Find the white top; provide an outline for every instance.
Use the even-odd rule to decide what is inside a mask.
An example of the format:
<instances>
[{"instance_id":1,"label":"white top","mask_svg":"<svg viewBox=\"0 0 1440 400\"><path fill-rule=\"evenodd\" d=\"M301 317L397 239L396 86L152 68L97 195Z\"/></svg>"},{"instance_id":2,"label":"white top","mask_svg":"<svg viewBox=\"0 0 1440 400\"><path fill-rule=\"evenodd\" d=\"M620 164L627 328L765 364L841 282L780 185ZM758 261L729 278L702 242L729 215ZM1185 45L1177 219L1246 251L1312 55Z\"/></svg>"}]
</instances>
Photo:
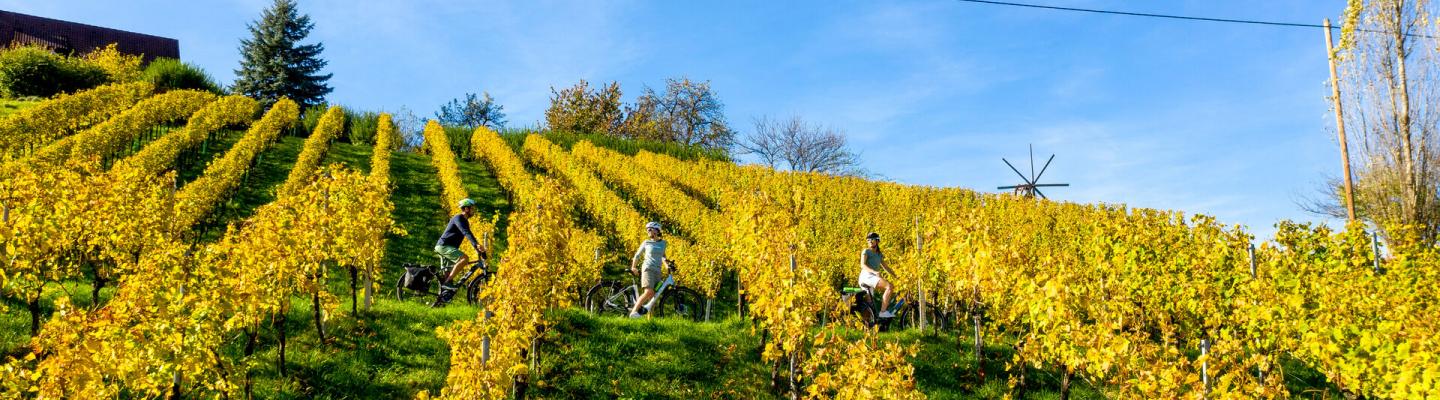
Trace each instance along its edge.
<instances>
[{"instance_id":1,"label":"white top","mask_svg":"<svg viewBox=\"0 0 1440 400\"><path fill-rule=\"evenodd\" d=\"M660 271L662 263L665 257L665 251L668 243L662 239L658 240L648 239L641 244L632 258L632 263L643 260L642 268L647 269Z\"/></svg>"}]
</instances>

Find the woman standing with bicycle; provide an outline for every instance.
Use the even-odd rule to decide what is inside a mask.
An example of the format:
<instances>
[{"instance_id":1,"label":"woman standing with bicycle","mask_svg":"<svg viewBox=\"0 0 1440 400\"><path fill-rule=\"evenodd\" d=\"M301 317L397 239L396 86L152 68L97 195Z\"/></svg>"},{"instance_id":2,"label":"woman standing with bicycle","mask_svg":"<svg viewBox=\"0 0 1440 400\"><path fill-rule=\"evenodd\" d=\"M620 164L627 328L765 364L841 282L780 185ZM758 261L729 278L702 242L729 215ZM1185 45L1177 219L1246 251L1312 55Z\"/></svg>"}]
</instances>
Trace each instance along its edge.
<instances>
[{"instance_id":1,"label":"woman standing with bicycle","mask_svg":"<svg viewBox=\"0 0 1440 400\"><path fill-rule=\"evenodd\" d=\"M879 247L880 237L878 233L871 232L866 237L868 246L862 250L860 257L860 271L858 283L863 287L882 291L881 313L877 314L879 318L893 318L894 314L889 309L892 298L893 287L887 280L880 276L879 272L884 271L894 276L893 270L889 268Z\"/></svg>"},{"instance_id":2,"label":"woman standing with bicycle","mask_svg":"<svg viewBox=\"0 0 1440 400\"><path fill-rule=\"evenodd\" d=\"M632 274L640 277L640 285L643 289L643 294L639 297L630 311L629 318L637 318L648 313L649 309L645 305L656 295L656 288L662 278L662 265L665 260L665 253L668 243L663 239L661 231L662 225L658 222L649 222L645 226L649 237L641 244L632 258L632 262L630 270Z\"/></svg>"}]
</instances>

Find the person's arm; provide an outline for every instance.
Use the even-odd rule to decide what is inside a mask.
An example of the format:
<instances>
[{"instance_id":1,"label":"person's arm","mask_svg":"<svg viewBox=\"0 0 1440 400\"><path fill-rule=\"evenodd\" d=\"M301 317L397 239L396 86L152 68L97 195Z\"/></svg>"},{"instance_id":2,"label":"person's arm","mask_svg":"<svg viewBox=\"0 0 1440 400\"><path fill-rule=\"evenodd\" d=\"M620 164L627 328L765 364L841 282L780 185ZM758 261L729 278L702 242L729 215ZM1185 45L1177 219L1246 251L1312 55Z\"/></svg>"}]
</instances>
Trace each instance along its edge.
<instances>
[{"instance_id":1,"label":"person's arm","mask_svg":"<svg viewBox=\"0 0 1440 400\"><path fill-rule=\"evenodd\" d=\"M893 269L889 266L887 262L882 259L880 263L882 268L891 276L895 276L897 275Z\"/></svg>"},{"instance_id":2,"label":"person's arm","mask_svg":"<svg viewBox=\"0 0 1440 400\"><path fill-rule=\"evenodd\" d=\"M459 222L459 226L466 239L469 240L477 254L477 257L484 258L486 257L486 252L482 248L479 242L473 234L468 223L468 219L462 214L456 216Z\"/></svg>"},{"instance_id":3,"label":"person's arm","mask_svg":"<svg viewBox=\"0 0 1440 400\"><path fill-rule=\"evenodd\" d=\"M876 273L878 276L878 272L869 267L866 262L867 260L867 255L865 250L862 250L860 257L860 264L862 271L867 272Z\"/></svg>"},{"instance_id":4,"label":"person's arm","mask_svg":"<svg viewBox=\"0 0 1440 400\"><path fill-rule=\"evenodd\" d=\"M642 243L633 256L631 265L630 269L632 273L638 275L638 265L642 258L646 246Z\"/></svg>"}]
</instances>

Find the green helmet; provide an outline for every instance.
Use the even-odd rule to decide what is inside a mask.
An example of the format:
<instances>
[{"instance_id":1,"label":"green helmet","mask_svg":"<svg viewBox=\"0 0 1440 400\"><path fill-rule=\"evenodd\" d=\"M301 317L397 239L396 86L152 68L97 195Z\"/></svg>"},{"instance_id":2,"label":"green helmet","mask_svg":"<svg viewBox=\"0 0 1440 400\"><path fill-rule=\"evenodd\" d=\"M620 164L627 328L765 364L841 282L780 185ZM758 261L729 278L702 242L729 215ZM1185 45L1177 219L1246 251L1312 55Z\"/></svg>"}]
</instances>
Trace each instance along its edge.
<instances>
[{"instance_id":1,"label":"green helmet","mask_svg":"<svg viewBox=\"0 0 1440 400\"><path fill-rule=\"evenodd\" d=\"M460 208L469 207L475 207L478 203L468 197L459 201L458 205Z\"/></svg>"}]
</instances>

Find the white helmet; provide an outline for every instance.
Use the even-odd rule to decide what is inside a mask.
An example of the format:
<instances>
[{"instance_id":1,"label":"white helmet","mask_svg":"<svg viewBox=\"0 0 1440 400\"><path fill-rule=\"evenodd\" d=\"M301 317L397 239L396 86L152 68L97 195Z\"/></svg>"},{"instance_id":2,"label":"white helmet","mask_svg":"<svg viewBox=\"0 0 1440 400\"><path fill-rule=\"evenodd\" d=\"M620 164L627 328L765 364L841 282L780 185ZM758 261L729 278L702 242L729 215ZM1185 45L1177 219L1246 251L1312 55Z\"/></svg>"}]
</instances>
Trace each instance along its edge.
<instances>
[{"instance_id":1,"label":"white helmet","mask_svg":"<svg viewBox=\"0 0 1440 400\"><path fill-rule=\"evenodd\" d=\"M662 225L658 222L654 221L653 221L646 223L645 227L648 231L648 229L653 229L660 230L662 229Z\"/></svg>"}]
</instances>

